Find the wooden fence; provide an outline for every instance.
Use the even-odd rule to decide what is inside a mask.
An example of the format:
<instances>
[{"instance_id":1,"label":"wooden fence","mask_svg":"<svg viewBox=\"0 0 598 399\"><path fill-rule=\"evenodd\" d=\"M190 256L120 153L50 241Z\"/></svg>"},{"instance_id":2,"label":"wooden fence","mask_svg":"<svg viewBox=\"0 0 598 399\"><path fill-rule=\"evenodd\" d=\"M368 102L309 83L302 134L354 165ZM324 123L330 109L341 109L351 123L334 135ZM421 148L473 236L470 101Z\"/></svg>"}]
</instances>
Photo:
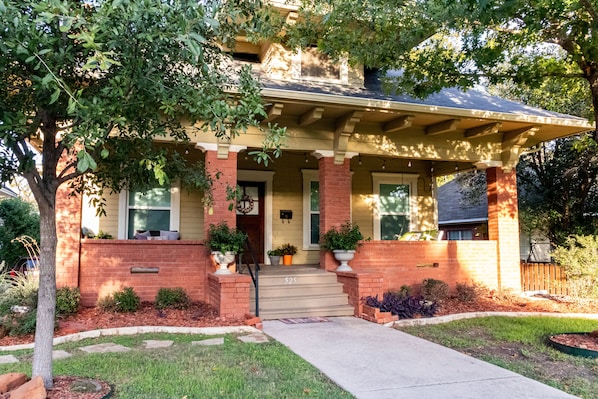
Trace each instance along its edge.
<instances>
[{"instance_id":1,"label":"wooden fence","mask_svg":"<svg viewBox=\"0 0 598 399\"><path fill-rule=\"evenodd\" d=\"M523 291L532 291L545 290L550 294L563 295L567 295L570 293L564 271L558 264L548 263L533 263L521 262L521 283Z\"/></svg>"}]
</instances>

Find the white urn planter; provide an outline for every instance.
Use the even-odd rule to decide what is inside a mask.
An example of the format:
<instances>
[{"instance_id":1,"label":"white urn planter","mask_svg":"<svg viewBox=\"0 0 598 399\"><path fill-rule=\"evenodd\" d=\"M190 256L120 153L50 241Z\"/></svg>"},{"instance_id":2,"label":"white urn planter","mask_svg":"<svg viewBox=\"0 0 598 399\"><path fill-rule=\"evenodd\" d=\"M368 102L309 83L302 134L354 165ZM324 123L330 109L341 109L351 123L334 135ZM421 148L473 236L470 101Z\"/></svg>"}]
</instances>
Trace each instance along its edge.
<instances>
[{"instance_id":1,"label":"white urn planter","mask_svg":"<svg viewBox=\"0 0 598 399\"><path fill-rule=\"evenodd\" d=\"M340 262L340 265L336 269L336 271L351 271L353 270L348 264L349 261L353 259L355 254L355 250L332 250L333 254L336 260Z\"/></svg>"},{"instance_id":2,"label":"white urn planter","mask_svg":"<svg viewBox=\"0 0 598 399\"><path fill-rule=\"evenodd\" d=\"M232 274L232 272L228 269L228 265L235 260L235 252L227 252L223 253L219 251L213 251L212 254L215 261L220 267L215 271L215 274Z\"/></svg>"}]
</instances>

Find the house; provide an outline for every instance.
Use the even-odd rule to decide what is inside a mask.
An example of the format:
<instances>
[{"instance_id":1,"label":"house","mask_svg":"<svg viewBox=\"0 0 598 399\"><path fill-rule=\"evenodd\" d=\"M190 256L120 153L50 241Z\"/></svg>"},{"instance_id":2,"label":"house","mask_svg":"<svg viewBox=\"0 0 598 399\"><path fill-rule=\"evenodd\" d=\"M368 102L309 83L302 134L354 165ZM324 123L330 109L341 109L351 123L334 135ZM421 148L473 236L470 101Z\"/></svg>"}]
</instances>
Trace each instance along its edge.
<instances>
[{"instance_id":1,"label":"house","mask_svg":"<svg viewBox=\"0 0 598 399\"><path fill-rule=\"evenodd\" d=\"M438 223L439 229L445 232L446 240L481 240L488 239L488 201L486 195L482 196L474 203L465 201L461 192L459 184L456 180L452 180L438 187L436 196L438 205ZM519 236L520 260L528 262L551 262L550 254L551 248L550 241L545 237L539 234L530 234L520 230Z\"/></svg>"},{"instance_id":2,"label":"house","mask_svg":"<svg viewBox=\"0 0 598 399\"><path fill-rule=\"evenodd\" d=\"M106 216L97 219L86 198L71 198L64 192L58 196L59 243L57 265L58 286L80 286L83 305L94 305L98 297L125 286L133 286L143 300L152 300L160 287L183 287L193 299L211 302L224 317L237 317L250 311L251 278L245 274L215 275L213 262L203 243L209 225L223 221L248 231L259 263L268 263L266 251L287 242L300 248L293 261L297 265L314 265L322 275L303 279L304 267L290 266L271 279L283 285L280 291L297 301L308 289L293 289L304 280L323 278L338 266L330 253L319 250L319 234L350 219L371 239L360 248L351 264L353 271L333 274L355 314L360 314L360 297L419 283L429 276L451 283L481 281L488 286L520 290L519 249L512 242L518 238L518 227L515 168L521 151L537 143L591 129L587 121L502 100L479 91L445 90L424 100L386 93L381 89L375 72L343 62L332 63L311 48L296 51L278 43L246 43L239 43L237 62L250 64L264 84L263 97L269 115L262 123L274 122L287 128L287 144L281 157L267 166L254 162L248 153L262 142L262 132L253 129L229 142L204 134L194 135L186 157L204 161L211 174L222 173L213 186L214 207L204 210L200 194L182 191L175 185L169 188L157 188L149 195L132 191L106 196ZM488 241L398 241L395 237L403 232L437 229L438 223L434 183L436 177L471 168L485 169L488 176ZM178 231L179 240L135 240L136 230ZM244 201L231 211L226 197L226 186L240 186ZM83 239L81 228L110 233L115 240ZM290 6L280 10L292 17Z\"/></svg>"},{"instance_id":3,"label":"house","mask_svg":"<svg viewBox=\"0 0 598 399\"><path fill-rule=\"evenodd\" d=\"M15 198L19 195L12 190L8 187L3 185L1 186L0 187L0 201L1 199L10 198Z\"/></svg>"}]
</instances>

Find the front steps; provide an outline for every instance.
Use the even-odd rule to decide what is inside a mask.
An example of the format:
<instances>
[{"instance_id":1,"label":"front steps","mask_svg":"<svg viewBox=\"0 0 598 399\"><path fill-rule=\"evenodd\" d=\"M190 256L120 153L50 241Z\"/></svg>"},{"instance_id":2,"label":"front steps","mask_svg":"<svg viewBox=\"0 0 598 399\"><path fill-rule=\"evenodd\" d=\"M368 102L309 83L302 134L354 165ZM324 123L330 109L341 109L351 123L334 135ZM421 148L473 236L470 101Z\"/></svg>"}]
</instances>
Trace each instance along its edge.
<instances>
[{"instance_id":1,"label":"front steps","mask_svg":"<svg viewBox=\"0 0 598 399\"><path fill-rule=\"evenodd\" d=\"M343 285L337 281L336 274L308 266L294 266L281 266L264 268L259 277L260 308L259 317L263 320L285 318L292 318L322 316L353 316L354 308L348 304L348 296L343 291ZM251 285L251 301L252 311L255 312L255 290Z\"/></svg>"}]
</instances>

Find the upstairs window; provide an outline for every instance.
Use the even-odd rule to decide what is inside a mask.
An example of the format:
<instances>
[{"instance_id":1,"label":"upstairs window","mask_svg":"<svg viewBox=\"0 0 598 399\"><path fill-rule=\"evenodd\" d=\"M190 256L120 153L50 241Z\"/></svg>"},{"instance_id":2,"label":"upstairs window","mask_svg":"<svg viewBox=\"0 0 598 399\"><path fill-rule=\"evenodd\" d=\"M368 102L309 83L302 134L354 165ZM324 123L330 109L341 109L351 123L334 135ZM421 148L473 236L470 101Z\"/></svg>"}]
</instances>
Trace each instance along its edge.
<instances>
[{"instance_id":1,"label":"upstairs window","mask_svg":"<svg viewBox=\"0 0 598 399\"><path fill-rule=\"evenodd\" d=\"M345 58L340 61L333 61L327 55L322 53L316 47L300 48L292 57L292 78L303 80L318 81L332 83L341 83L348 84L348 64Z\"/></svg>"}]
</instances>

